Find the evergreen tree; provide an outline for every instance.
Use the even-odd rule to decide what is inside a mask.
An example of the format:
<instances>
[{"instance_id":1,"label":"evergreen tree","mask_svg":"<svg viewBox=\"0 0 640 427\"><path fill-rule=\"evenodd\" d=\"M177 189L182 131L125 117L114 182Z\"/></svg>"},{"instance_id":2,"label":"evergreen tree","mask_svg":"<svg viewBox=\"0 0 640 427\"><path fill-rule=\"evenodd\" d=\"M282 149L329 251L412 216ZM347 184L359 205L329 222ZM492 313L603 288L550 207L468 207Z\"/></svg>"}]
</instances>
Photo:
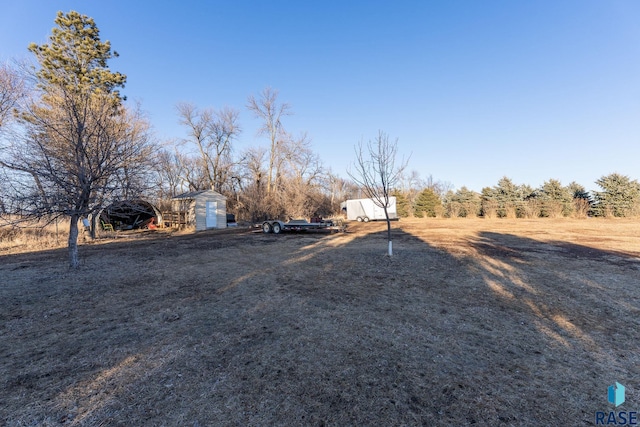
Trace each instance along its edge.
<instances>
[{"instance_id":1,"label":"evergreen tree","mask_svg":"<svg viewBox=\"0 0 640 427\"><path fill-rule=\"evenodd\" d=\"M578 183L574 181L567 186L567 188L571 195L573 199L585 199L592 203L592 198L588 191L586 191L585 187Z\"/></svg>"},{"instance_id":2,"label":"evergreen tree","mask_svg":"<svg viewBox=\"0 0 640 427\"><path fill-rule=\"evenodd\" d=\"M502 177L499 181L496 187L494 187L496 199L498 203L498 208L497 213L500 218L508 217L516 217L521 207L521 203L523 199L522 192L522 188L520 188L510 179L506 177Z\"/></svg>"},{"instance_id":3,"label":"evergreen tree","mask_svg":"<svg viewBox=\"0 0 640 427\"><path fill-rule=\"evenodd\" d=\"M410 213L410 207L408 198L406 197L404 193L398 190L394 190L392 193L392 196L396 197L396 212L400 218L405 218L409 217Z\"/></svg>"},{"instance_id":4,"label":"evergreen tree","mask_svg":"<svg viewBox=\"0 0 640 427\"><path fill-rule=\"evenodd\" d=\"M481 202L480 195L464 186L455 192L449 192L446 198L447 210L451 217L459 216L460 217L476 217L480 212ZM457 215L452 215L453 212Z\"/></svg>"},{"instance_id":5,"label":"evergreen tree","mask_svg":"<svg viewBox=\"0 0 640 427\"><path fill-rule=\"evenodd\" d=\"M567 188L573 199L572 206L573 204L573 216L580 218L584 218L588 216L593 210L593 205L594 201L589 192L581 185L574 181L569 184Z\"/></svg>"},{"instance_id":6,"label":"evergreen tree","mask_svg":"<svg viewBox=\"0 0 640 427\"><path fill-rule=\"evenodd\" d=\"M451 218L455 218L459 217L461 209L460 205L455 199L455 194L453 190L448 190L441 199L444 210L445 217Z\"/></svg>"},{"instance_id":7,"label":"evergreen tree","mask_svg":"<svg viewBox=\"0 0 640 427\"><path fill-rule=\"evenodd\" d=\"M595 202L594 211L597 216L610 216L621 217L630 216L636 214L640 200L640 185L636 180L632 180L627 176L616 173L612 173L597 180L596 182L603 190L595 193Z\"/></svg>"},{"instance_id":8,"label":"evergreen tree","mask_svg":"<svg viewBox=\"0 0 640 427\"><path fill-rule=\"evenodd\" d=\"M489 187L484 187L481 192L481 213L482 217L492 219L490 218L495 218L498 214L498 210L499 204L498 199L497 192L495 188Z\"/></svg>"},{"instance_id":9,"label":"evergreen tree","mask_svg":"<svg viewBox=\"0 0 640 427\"><path fill-rule=\"evenodd\" d=\"M541 216L542 204L539 191L533 191L529 192L526 192L522 204L521 212L521 216L525 218L537 218Z\"/></svg>"},{"instance_id":10,"label":"evergreen tree","mask_svg":"<svg viewBox=\"0 0 640 427\"><path fill-rule=\"evenodd\" d=\"M69 101L75 101L77 105L97 95L107 96L115 107L119 106L123 98L118 89L124 87L126 76L118 72L111 72L107 65L108 60L118 56L117 52L111 50L111 46L109 41L102 42L94 20L75 11L66 14L58 12L55 22L58 27L52 29L52 34L49 39L50 44L38 45L34 43L30 44L29 49L36 56L41 68L37 73L39 85L51 96L56 89L61 89L66 93L78 97Z\"/></svg>"},{"instance_id":11,"label":"evergreen tree","mask_svg":"<svg viewBox=\"0 0 640 427\"><path fill-rule=\"evenodd\" d=\"M414 207L414 216L421 218L424 216L429 217L436 217L438 211L442 205L440 197L431 189L427 188L422 191L417 197Z\"/></svg>"},{"instance_id":12,"label":"evergreen tree","mask_svg":"<svg viewBox=\"0 0 640 427\"><path fill-rule=\"evenodd\" d=\"M539 197L542 202L542 216L547 217L554 217L567 216L571 214L573 198L570 189L567 187L563 187L560 181L553 179L544 182L539 191Z\"/></svg>"},{"instance_id":13,"label":"evergreen tree","mask_svg":"<svg viewBox=\"0 0 640 427\"><path fill-rule=\"evenodd\" d=\"M24 187L18 196L22 205L30 208L20 214L42 217L63 215L70 218L68 244L71 268L79 267L77 240L79 219L93 213L118 192L130 192L131 188L123 189L123 182L142 176L151 156L148 127L139 115L132 114L123 107L124 99L118 90L125 86L126 76L109 70L107 61L118 54L111 51L110 43L101 41L98 28L93 19L74 11L65 14L59 11L55 20L56 25L46 45L30 44L29 49L35 56L40 66L35 76L39 97L21 110L20 121L25 129L23 140L15 141L1 164L24 176L15 181Z\"/></svg>"}]
</instances>

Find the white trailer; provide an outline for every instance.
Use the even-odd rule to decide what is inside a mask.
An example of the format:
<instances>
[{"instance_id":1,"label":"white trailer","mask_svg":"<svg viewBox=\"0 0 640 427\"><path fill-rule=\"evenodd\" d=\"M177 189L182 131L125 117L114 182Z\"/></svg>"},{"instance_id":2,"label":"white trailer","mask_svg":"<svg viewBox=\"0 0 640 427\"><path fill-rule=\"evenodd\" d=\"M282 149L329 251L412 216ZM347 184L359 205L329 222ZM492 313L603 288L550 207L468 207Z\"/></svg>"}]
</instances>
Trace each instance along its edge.
<instances>
[{"instance_id":1,"label":"white trailer","mask_svg":"<svg viewBox=\"0 0 640 427\"><path fill-rule=\"evenodd\" d=\"M359 222L367 222L371 220L386 220L384 209L376 204L373 199L352 199L341 203L341 209L345 214L346 212L347 220L355 220ZM387 208L389 219L394 220L398 219L396 207L396 198L392 196L389 199L389 204Z\"/></svg>"}]
</instances>

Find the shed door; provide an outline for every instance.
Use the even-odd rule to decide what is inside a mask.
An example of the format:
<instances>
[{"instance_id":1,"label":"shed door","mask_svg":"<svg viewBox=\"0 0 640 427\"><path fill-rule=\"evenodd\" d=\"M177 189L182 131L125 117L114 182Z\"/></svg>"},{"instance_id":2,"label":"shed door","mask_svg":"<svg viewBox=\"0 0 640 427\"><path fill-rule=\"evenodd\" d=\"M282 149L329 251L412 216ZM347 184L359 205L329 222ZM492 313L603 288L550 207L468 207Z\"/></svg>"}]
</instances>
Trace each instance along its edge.
<instances>
[{"instance_id":1,"label":"shed door","mask_svg":"<svg viewBox=\"0 0 640 427\"><path fill-rule=\"evenodd\" d=\"M217 201L206 201L206 228L215 228L217 225Z\"/></svg>"}]
</instances>

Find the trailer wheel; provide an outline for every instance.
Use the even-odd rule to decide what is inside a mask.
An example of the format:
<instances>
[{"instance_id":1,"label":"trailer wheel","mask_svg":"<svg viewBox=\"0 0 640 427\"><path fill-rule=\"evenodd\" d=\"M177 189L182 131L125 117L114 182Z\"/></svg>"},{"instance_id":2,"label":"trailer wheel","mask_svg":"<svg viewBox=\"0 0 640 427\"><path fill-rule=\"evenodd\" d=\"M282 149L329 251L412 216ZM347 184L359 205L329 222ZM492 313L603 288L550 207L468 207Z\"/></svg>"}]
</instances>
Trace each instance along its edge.
<instances>
[{"instance_id":1,"label":"trailer wheel","mask_svg":"<svg viewBox=\"0 0 640 427\"><path fill-rule=\"evenodd\" d=\"M362 222L363 220L363 218L359 216L356 218L357 223L358 222Z\"/></svg>"},{"instance_id":2,"label":"trailer wheel","mask_svg":"<svg viewBox=\"0 0 640 427\"><path fill-rule=\"evenodd\" d=\"M275 234L279 234L282 230L281 225L277 222L275 222L272 227L274 235Z\"/></svg>"},{"instance_id":3,"label":"trailer wheel","mask_svg":"<svg viewBox=\"0 0 640 427\"><path fill-rule=\"evenodd\" d=\"M271 233L273 231L272 228L271 224L267 223L269 222L264 222L262 226L262 229L265 234Z\"/></svg>"},{"instance_id":4,"label":"trailer wheel","mask_svg":"<svg viewBox=\"0 0 640 427\"><path fill-rule=\"evenodd\" d=\"M369 222L369 218L365 216L364 218L363 216L363 220L365 223Z\"/></svg>"}]
</instances>

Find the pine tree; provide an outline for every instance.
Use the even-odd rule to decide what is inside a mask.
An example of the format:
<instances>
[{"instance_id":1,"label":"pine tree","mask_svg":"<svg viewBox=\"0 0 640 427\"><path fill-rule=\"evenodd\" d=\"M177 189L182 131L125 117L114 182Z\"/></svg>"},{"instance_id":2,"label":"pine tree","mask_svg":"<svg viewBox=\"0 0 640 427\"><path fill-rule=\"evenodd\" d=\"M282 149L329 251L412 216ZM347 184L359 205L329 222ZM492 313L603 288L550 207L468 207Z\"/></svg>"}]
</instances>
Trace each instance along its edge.
<instances>
[{"instance_id":1,"label":"pine tree","mask_svg":"<svg viewBox=\"0 0 640 427\"><path fill-rule=\"evenodd\" d=\"M551 179L544 182L538 193L539 197L542 202L542 216L555 218L553 217L567 216L571 214L573 198L570 189L567 187L563 187L559 180Z\"/></svg>"},{"instance_id":2,"label":"pine tree","mask_svg":"<svg viewBox=\"0 0 640 427\"><path fill-rule=\"evenodd\" d=\"M35 76L39 98L22 110L20 120L25 129L25 138L11 146L4 166L30 179L23 179L22 205L31 207L26 214L40 217L65 215L70 218L68 244L71 268L79 267L77 240L79 219L97 211L102 204L118 192L126 192L122 185L133 177L142 175L151 155L147 122L123 108L124 99L118 90L125 85L126 76L108 69L107 62L118 54L111 51L110 43L101 41L98 28L92 18L72 11L66 14L58 12L48 44L30 44L29 49L35 56L40 66Z\"/></svg>"},{"instance_id":3,"label":"pine tree","mask_svg":"<svg viewBox=\"0 0 640 427\"><path fill-rule=\"evenodd\" d=\"M574 181L569 184L567 188L573 199L572 203L573 211L573 216L580 218L586 218L591 213L592 213L594 201L589 192L586 191L585 187L581 185Z\"/></svg>"},{"instance_id":4,"label":"pine tree","mask_svg":"<svg viewBox=\"0 0 640 427\"><path fill-rule=\"evenodd\" d=\"M392 193L392 196L396 197L396 212L400 218L405 218L409 217L410 213L410 207L408 198L406 197L404 193L398 190L394 190Z\"/></svg>"},{"instance_id":5,"label":"pine tree","mask_svg":"<svg viewBox=\"0 0 640 427\"><path fill-rule=\"evenodd\" d=\"M488 187L484 187L481 192L481 214L483 218L487 218L491 219L497 217L499 204L497 194L496 188Z\"/></svg>"},{"instance_id":6,"label":"pine tree","mask_svg":"<svg viewBox=\"0 0 640 427\"><path fill-rule=\"evenodd\" d=\"M446 197L444 202L447 206L447 210L450 217L476 217L480 212L481 202L480 195L464 186L455 192L450 192Z\"/></svg>"},{"instance_id":7,"label":"pine tree","mask_svg":"<svg viewBox=\"0 0 640 427\"><path fill-rule=\"evenodd\" d=\"M640 203L640 185L636 180L632 180L627 176L616 173L601 177L596 182L604 191L595 192L595 202L594 211L597 216L606 216L623 217L635 214Z\"/></svg>"},{"instance_id":8,"label":"pine tree","mask_svg":"<svg viewBox=\"0 0 640 427\"><path fill-rule=\"evenodd\" d=\"M41 67L37 74L39 81L39 86L51 95L58 94L60 90L79 106L98 95L109 96L114 106L119 106L122 99L118 89L124 87L126 76L118 72L111 72L107 65L107 60L118 56L118 52L112 52L110 42L101 42L99 30L93 19L74 11L68 13L58 12L55 22L58 27L52 29L52 34L49 39L49 44L38 45L34 43L30 44L29 49L36 57Z\"/></svg>"},{"instance_id":9,"label":"pine tree","mask_svg":"<svg viewBox=\"0 0 640 427\"><path fill-rule=\"evenodd\" d=\"M588 191L586 191L585 187L578 183L574 181L567 186L568 190L572 196L573 199L585 199L592 203L592 198Z\"/></svg>"},{"instance_id":10,"label":"pine tree","mask_svg":"<svg viewBox=\"0 0 640 427\"><path fill-rule=\"evenodd\" d=\"M442 206L440 198L433 190L427 188L422 191L417 197L414 207L414 216L421 218L424 216L429 217L436 217L439 209Z\"/></svg>"},{"instance_id":11,"label":"pine tree","mask_svg":"<svg viewBox=\"0 0 640 427\"><path fill-rule=\"evenodd\" d=\"M497 215L502 218L507 217L515 218L518 214L519 209L523 199L522 193L522 189L517 186L512 180L506 177L502 177L499 181L496 187L494 187L495 195L498 205Z\"/></svg>"}]
</instances>

